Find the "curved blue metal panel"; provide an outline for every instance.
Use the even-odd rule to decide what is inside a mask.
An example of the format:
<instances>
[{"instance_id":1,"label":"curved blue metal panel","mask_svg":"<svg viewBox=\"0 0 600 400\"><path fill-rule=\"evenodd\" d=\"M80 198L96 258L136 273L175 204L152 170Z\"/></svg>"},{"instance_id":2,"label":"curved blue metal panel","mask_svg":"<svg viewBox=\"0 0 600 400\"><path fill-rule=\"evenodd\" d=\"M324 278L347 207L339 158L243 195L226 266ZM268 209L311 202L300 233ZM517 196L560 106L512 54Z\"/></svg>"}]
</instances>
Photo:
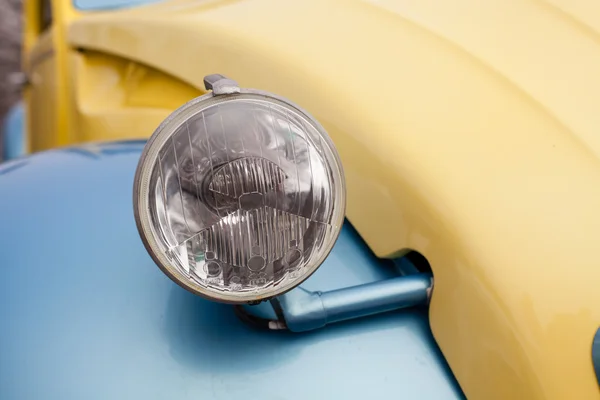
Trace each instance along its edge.
<instances>
[{"instance_id":1,"label":"curved blue metal panel","mask_svg":"<svg viewBox=\"0 0 600 400\"><path fill-rule=\"evenodd\" d=\"M80 399L135 398L246 399L393 398L444 399L462 396L431 335L425 309L413 309L345 322L308 333L255 330L238 320L230 306L210 302L186 292L163 275L146 252L135 227L131 199L134 170L144 143L129 142L41 153L0 165L0 374L0 399ZM373 257L348 225L327 261L304 285L307 290L332 289L377 280L396 274ZM354 264L357 257L374 262Z\"/></svg>"},{"instance_id":2,"label":"curved blue metal panel","mask_svg":"<svg viewBox=\"0 0 600 400\"><path fill-rule=\"evenodd\" d=\"M3 145L1 146L3 154L0 160L11 160L23 156L26 150L25 145L24 112L24 108L22 103L19 103L11 108L4 121L2 132Z\"/></svg>"},{"instance_id":3,"label":"curved blue metal panel","mask_svg":"<svg viewBox=\"0 0 600 400\"><path fill-rule=\"evenodd\" d=\"M596 333L593 340L592 349L592 360L594 368L599 385L600 385L600 327L596 332Z\"/></svg>"},{"instance_id":4,"label":"curved blue metal panel","mask_svg":"<svg viewBox=\"0 0 600 400\"><path fill-rule=\"evenodd\" d=\"M158 2L163 0L73 0L73 3L76 8L82 11L108 10L113 9L132 7L144 5Z\"/></svg>"}]
</instances>

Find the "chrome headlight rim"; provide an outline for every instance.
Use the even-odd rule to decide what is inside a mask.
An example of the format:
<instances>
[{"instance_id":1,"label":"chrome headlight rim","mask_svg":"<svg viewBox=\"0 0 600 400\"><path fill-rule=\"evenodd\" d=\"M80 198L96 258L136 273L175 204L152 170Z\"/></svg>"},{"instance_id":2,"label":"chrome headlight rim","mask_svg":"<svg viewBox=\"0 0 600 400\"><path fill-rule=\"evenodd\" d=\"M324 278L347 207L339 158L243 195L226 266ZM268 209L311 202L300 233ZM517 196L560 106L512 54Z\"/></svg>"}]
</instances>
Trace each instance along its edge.
<instances>
[{"instance_id":1,"label":"chrome headlight rim","mask_svg":"<svg viewBox=\"0 0 600 400\"><path fill-rule=\"evenodd\" d=\"M252 89L240 89L239 93L216 95L212 92L191 100L172 112L156 129L148 140L143 150L135 172L133 196L134 214L137 228L145 248L161 271L177 284L192 293L208 300L231 304L250 304L268 300L288 292L306 281L322 264L331 252L339 236L345 218L346 206L346 190L344 170L337 150L328 134L318 121L303 109L285 98L268 92ZM186 121L210 107L237 99L249 99L274 103L286 108L292 109L319 133L322 144L335 159L336 172L341 179L340 189L336 191L333 201L337 203L338 210L331 222L336 228L321 256L303 273L302 277L286 284L270 288L258 293L253 292L241 293L235 292L221 293L218 297L200 284L191 280L169 261L164 252L158 251L161 246L157 240L158 235L151 222L150 207L150 188L152 171L161 150L165 144Z\"/></svg>"}]
</instances>

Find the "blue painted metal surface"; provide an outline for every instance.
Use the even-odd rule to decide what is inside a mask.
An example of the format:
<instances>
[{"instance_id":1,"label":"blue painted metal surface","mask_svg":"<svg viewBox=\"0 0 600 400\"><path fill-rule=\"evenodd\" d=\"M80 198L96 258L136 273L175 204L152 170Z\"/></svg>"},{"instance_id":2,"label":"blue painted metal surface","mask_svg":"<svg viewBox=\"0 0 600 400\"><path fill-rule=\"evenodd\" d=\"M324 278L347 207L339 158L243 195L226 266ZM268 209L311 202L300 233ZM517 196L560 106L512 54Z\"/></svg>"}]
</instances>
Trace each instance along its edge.
<instances>
[{"instance_id":1,"label":"blue painted metal surface","mask_svg":"<svg viewBox=\"0 0 600 400\"><path fill-rule=\"evenodd\" d=\"M73 0L73 3L76 8L82 11L108 10L113 9L125 8L139 6L158 2L163 0Z\"/></svg>"},{"instance_id":2,"label":"blue painted metal surface","mask_svg":"<svg viewBox=\"0 0 600 400\"><path fill-rule=\"evenodd\" d=\"M397 258L393 260L394 266L399 275L405 276L419 273L419 271L415 265L409 261L407 257L400 257L402 258Z\"/></svg>"},{"instance_id":3,"label":"blue painted metal surface","mask_svg":"<svg viewBox=\"0 0 600 400\"><path fill-rule=\"evenodd\" d=\"M596 333L594 337L592 348L592 359L594 368L599 385L600 385L600 328L599 328Z\"/></svg>"},{"instance_id":4,"label":"blue painted metal surface","mask_svg":"<svg viewBox=\"0 0 600 400\"><path fill-rule=\"evenodd\" d=\"M213 303L186 292L161 273L146 252L135 227L131 198L134 172L143 143L120 143L41 153L0 165L0 350L0 399L135 399L139 398L242 399L397 398L444 399L462 396L431 335L425 309L410 309L332 325L317 331L299 334L285 331L261 331L248 327L235 316L231 306ZM377 263L355 264L352 257L369 256L368 249L361 248L353 231L348 225L326 263L303 285L306 290L332 290L396 275L392 268L387 270Z\"/></svg>"},{"instance_id":5,"label":"blue painted metal surface","mask_svg":"<svg viewBox=\"0 0 600 400\"><path fill-rule=\"evenodd\" d=\"M12 107L7 115L2 126L2 138L3 142L2 149L3 154L2 155L1 160L11 160L23 156L26 150L25 141L24 116L24 108L22 103L19 103Z\"/></svg>"},{"instance_id":6,"label":"blue painted metal surface","mask_svg":"<svg viewBox=\"0 0 600 400\"><path fill-rule=\"evenodd\" d=\"M321 328L328 324L414 306L427 304L430 290L432 285L432 278L430 274L415 274L415 275L400 277L324 292L319 291L311 292L299 287L281 296L277 300L281 307L288 329L295 332L301 332Z\"/></svg>"}]
</instances>

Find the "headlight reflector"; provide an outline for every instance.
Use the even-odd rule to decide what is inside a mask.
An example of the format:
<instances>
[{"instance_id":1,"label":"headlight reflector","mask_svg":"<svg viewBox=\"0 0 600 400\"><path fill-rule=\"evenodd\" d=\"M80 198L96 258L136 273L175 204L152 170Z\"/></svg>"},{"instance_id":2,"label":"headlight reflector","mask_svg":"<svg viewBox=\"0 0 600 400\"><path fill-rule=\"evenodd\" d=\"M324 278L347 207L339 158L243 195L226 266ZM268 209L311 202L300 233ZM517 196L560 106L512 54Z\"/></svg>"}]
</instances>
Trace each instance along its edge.
<instances>
[{"instance_id":1,"label":"headlight reflector","mask_svg":"<svg viewBox=\"0 0 600 400\"><path fill-rule=\"evenodd\" d=\"M345 185L341 163L332 142L320 124L305 112L287 101L263 92L243 90L225 95L207 94L184 105L165 120L148 141L137 168L134 191L134 208L139 231L148 250L161 269L177 283L195 293L214 300L232 303L252 302L276 296L298 285L316 270L331 250L342 226L345 209Z\"/></svg>"}]
</instances>

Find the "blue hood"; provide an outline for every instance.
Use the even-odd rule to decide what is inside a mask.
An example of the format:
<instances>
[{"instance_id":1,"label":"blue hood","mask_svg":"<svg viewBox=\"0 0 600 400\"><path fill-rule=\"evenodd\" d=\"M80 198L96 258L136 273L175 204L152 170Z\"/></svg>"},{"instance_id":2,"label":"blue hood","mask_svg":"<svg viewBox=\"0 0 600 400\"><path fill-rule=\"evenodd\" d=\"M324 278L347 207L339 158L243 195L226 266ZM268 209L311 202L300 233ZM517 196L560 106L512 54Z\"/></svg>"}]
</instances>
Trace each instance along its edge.
<instances>
[{"instance_id":1,"label":"blue hood","mask_svg":"<svg viewBox=\"0 0 600 400\"><path fill-rule=\"evenodd\" d=\"M430 333L425 309L412 309L343 323L300 335L283 331L259 331L238 320L230 306L213 303L188 293L162 274L145 250L136 230L131 199L134 172L144 142L125 142L46 152L0 165L0 391L0 399L180 399L333 399L399 398L442 399L462 396ZM383 279L394 274L374 258L350 226L346 226L328 260L303 286L311 290L325 290Z\"/></svg>"}]
</instances>

